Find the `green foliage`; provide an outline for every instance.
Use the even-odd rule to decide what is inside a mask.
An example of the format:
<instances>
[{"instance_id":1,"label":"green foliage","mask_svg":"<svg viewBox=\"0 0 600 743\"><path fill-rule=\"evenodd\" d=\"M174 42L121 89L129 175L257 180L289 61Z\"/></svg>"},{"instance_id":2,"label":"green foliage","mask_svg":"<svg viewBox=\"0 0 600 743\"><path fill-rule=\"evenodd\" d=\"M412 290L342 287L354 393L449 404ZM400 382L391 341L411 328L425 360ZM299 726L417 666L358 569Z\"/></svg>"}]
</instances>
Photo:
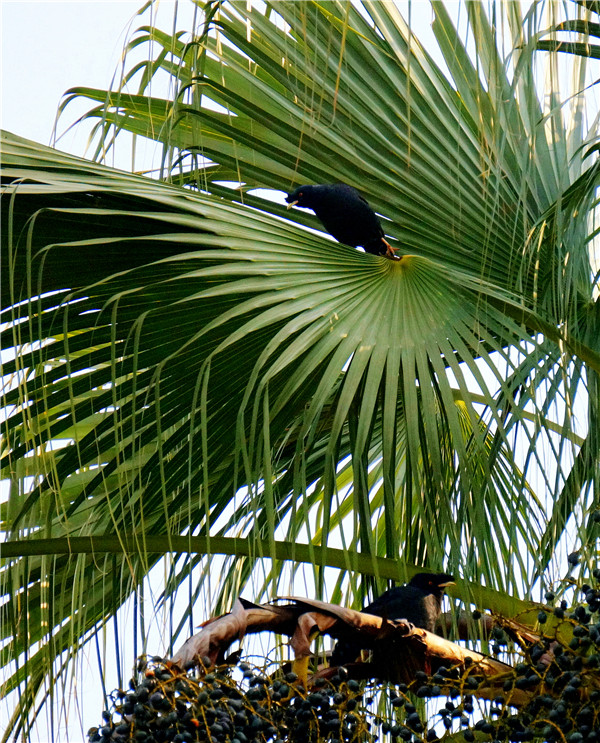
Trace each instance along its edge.
<instances>
[{"instance_id":1,"label":"green foliage","mask_svg":"<svg viewBox=\"0 0 600 743\"><path fill-rule=\"evenodd\" d=\"M332 597L360 602L369 585L384 588L383 559L395 560L398 581L419 565L463 576L466 586L484 583L493 609L551 579L555 552L567 553L573 525L583 545L579 569L585 576L598 557L590 515L598 498L600 323L595 245L598 198L597 120L585 130L585 60L573 56L575 88L572 98L538 82L532 60L541 25L536 2L524 22L516 2L497 7L488 19L480 2L465 3L470 35L468 45L443 4L432 2L436 56L425 49L392 3L282 2L272 5L208 2L188 35L141 26L128 50L148 49L148 60L127 70L117 92L74 88L64 100L84 96L98 104L83 118L96 124L99 157L121 142L121 131L153 139L162 147L160 181L123 173L5 134L3 139L2 344L15 352L2 366L6 376L1 473L12 486L0 513L11 543L29 545L3 563L2 623L6 692L28 684L17 714L25 720L45 679L67 679L69 660L142 584L160 555L146 548L146 539L162 539L164 553L174 552L170 537L201 536L207 553L171 560L162 602L184 592L190 599L170 638L192 623L193 597L210 584L217 612L247 585L257 597L274 594L297 569L292 545L319 550L310 581L323 592L328 545L345 550L347 569L360 563L364 586L341 570ZM287 190L299 183L337 180L357 186L385 219L385 231L407 256L398 264L358 252L304 229L319 226L309 215L291 214L254 188ZM125 553L22 556L36 539L90 538L136 545ZM211 573L211 538L239 540L240 556ZM173 98L158 98L153 83L166 75L176 89Z\"/></svg>"}]
</instances>

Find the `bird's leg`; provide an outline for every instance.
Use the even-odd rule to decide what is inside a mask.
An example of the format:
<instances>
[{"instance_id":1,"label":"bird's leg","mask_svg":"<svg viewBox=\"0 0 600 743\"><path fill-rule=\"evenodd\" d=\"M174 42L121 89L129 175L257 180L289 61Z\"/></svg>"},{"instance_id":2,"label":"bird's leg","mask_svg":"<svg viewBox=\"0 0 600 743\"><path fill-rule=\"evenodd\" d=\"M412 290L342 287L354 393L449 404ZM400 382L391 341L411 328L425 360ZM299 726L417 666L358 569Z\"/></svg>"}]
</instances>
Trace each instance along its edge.
<instances>
[{"instance_id":1,"label":"bird's leg","mask_svg":"<svg viewBox=\"0 0 600 743\"><path fill-rule=\"evenodd\" d=\"M381 240L384 245L385 245L386 249L385 256L393 260L400 260L400 256L397 256L394 249L385 238L382 237Z\"/></svg>"},{"instance_id":2,"label":"bird's leg","mask_svg":"<svg viewBox=\"0 0 600 743\"><path fill-rule=\"evenodd\" d=\"M311 655L303 655L300 657L296 657L292 665L292 670L298 676L297 683L307 689L308 687L308 671L309 663L311 659ZM313 629L308 636L308 643L312 642L319 634L319 629Z\"/></svg>"}]
</instances>

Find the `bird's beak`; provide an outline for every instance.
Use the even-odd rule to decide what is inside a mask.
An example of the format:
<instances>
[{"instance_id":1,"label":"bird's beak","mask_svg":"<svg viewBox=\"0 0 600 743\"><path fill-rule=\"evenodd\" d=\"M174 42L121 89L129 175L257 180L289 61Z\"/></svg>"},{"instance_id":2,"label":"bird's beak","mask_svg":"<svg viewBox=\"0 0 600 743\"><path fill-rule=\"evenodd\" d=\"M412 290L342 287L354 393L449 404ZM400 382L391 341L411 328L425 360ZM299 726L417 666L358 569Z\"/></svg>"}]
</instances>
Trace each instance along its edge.
<instances>
[{"instance_id":1,"label":"bird's beak","mask_svg":"<svg viewBox=\"0 0 600 743\"><path fill-rule=\"evenodd\" d=\"M288 204L286 208L288 210L294 206L298 203L298 200L297 200Z\"/></svg>"},{"instance_id":2,"label":"bird's beak","mask_svg":"<svg viewBox=\"0 0 600 743\"><path fill-rule=\"evenodd\" d=\"M440 587L445 588L448 586L452 585L456 585L456 583L454 580L450 580L446 582L441 584L438 584Z\"/></svg>"}]
</instances>

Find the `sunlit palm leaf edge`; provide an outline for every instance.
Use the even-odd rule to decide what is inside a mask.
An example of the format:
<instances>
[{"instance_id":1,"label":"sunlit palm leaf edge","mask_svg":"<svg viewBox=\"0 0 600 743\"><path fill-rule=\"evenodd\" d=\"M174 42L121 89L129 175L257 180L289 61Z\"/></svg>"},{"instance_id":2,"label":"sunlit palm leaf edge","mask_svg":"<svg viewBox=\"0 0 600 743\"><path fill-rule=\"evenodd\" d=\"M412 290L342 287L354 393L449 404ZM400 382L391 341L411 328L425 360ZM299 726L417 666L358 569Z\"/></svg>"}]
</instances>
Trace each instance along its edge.
<instances>
[{"instance_id":1,"label":"sunlit palm leaf edge","mask_svg":"<svg viewBox=\"0 0 600 743\"><path fill-rule=\"evenodd\" d=\"M385 498L378 471L386 438L376 409L339 408L346 397L362 399L370 374L385 405L389 364L377 361L373 350L387 346L386 354L431 378L430 359L402 351L402 346L421 345L428 337L436 356L438 390L428 401L407 385L392 405L397 441L397 480L405 486L388 494L387 513L399 512L391 519L390 532L362 530L350 539L353 550L358 539L374 541L376 532L387 534L372 554L382 554L384 548L418 563L424 561L441 564L445 558L434 539L422 541L441 493L432 480L432 472L441 479L438 487L454 496L446 507L466 515L465 527L474 532L472 558L479 549L482 555L498 547L486 524L488 516L515 508L523 528L518 528L532 550L531 520L540 520L533 501L519 498L520 480L506 448L488 461L489 434L470 402L471 392L462 384L454 345L480 354L481 341L467 325L474 324L481 336L484 318L490 324L488 346L504 355L500 340L520 336L524 344L529 338L492 306L482 312L484 296L499 297L490 287L472 285L423 259L405 261L405 268L308 236L271 218L165 186L143 181L7 137L4 176L17 179L4 223L26 242L7 243L15 251L4 264L15 266L12 288L19 289L28 275L33 299L4 313L10 324L8 343L23 350L14 364L6 363L5 372L23 375L23 370L31 370L17 390L6 395L7 405L17 405L7 422L7 442L18 441L9 454L6 470L17 483L23 475L47 475L34 494L11 493L4 520L14 536L120 533L126 538L137 532L143 551L127 561L114 555L99 564L97 558L30 558L13 564L6 575L8 592L19 594L18 614L5 605L6 634L16 636L4 654L7 662L27 651L27 646L41 640L42 646L7 684L7 689L27 677L30 691L51 671L52 652L87 638L98 621L103 622L138 583L155 559L143 553L144 536L205 526L206 509L189 507L200 482L208 485L212 521L230 505L237 487L248 481L256 488L247 502L248 517L255 515L249 542L262 535L254 554L263 554L270 533L325 468L335 489L334 463L329 445L332 428L339 430L338 458L354 452L354 470L361 476L361 452L355 440L361 430L366 461L376 466L363 476L371 479L372 504L364 497L362 508L375 513ZM250 425L241 428L234 415L209 447L213 462L197 465L193 443L215 429L215 417L202 424L202 409L194 426L188 411L202 408L202 384L210 384L208 398L218 410L231 394L232 384L210 387L216 371L231 366L240 391L232 406L236 410L244 390L260 390L254 367L220 361L219 345L231 344L232 332L219 336L225 313L239 318L237 354L254 324L257 331L289 327L288 319L325 349L316 355L323 368L329 364L330 389L321 392L324 411L318 420L306 420L304 395L315 396L327 375L281 381L290 331L283 331L275 363L266 355L257 375L261 381L272 374L274 399L286 411L286 422L275 404L268 427L249 409ZM82 289L45 295L46 290L58 290L53 268L64 260L72 287L76 282L68 257L76 250L83 268L83 250L102 250L103 260L92 267L100 282ZM111 276L127 254L134 265L145 246L167 253L192 247L193 251ZM189 336L207 334L212 322L215 334L199 357L211 360L210 377L186 354L182 366L177 357L191 347ZM404 412L404 400L435 419L445 401L447 421L413 427ZM411 451L402 445L412 435L416 438L415 483L407 483L403 470ZM230 439L248 440L248 464L237 468ZM304 471L294 499L282 486L294 470L294 456ZM407 323L412 293L429 320L417 326ZM271 504L257 486L267 465L275 478ZM443 462L444 438L452 442L446 455L451 463L457 443L466 460L459 470ZM274 448L283 447L278 458L250 442L267 430ZM181 396L179 414L176 408L163 418L156 412L164 398ZM140 236L140 225L175 226L178 232ZM78 445L57 452L46 451L45 442L74 438ZM356 287L365 284L373 313L364 318ZM335 321L326 304L319 310L310 303L331 293L338 317ZM459 384L452 390L444 376L444 362L458 373ZM309 510L326 497L322 482L308 499ZM85 604L77 609L64 597L85 589ZM239 533L241 517L222 527L220 533ZM47 627L63 627L53 636L52 651L44 643ZM76 244L60 244L62 230L80 237ZM140 304L134 298L143 293L148 319L140 321ZM157 440L155 425L180 415L173 425L165 426ZM23 261L13 260L25 245L34 257ZM419 448L438 447L426 465ZM312 450L298 451L298 442L314 439ZM41 349L28 344L45 337L53 342ZM342 468L338 485L340 490L349 484L348 476ZM153 383L145 371L163 364ZM28 612L27 643L20 611ZM507 524L493 524L498 535L507 534ZM294 520L287 533L295 539L299 526ZM413 520L401 514L410 499ZM190 328L172 318L193 317ZM342 365L354 353L345 376L339 373ZM468 477L466 502L459 486ZM292 351L291 361L302 360L302 351ZM307 294L309 310L296 305ZM450 536L457 546L463 538L459 532ZM116 240L113 266L108 248ZM26 595L14 587L31 583ZM481 476L491 470L492 486ZM403 306L402 317L388 306ZM239 574L242 587L250 568ZM347 382L358 365L357 381ZM162 474L152 482L158 462ZM179 231L193 224L195 233ZM421 499L432 488L433 499ZM460 546L454 564L461 564Z\"/></svg>"},{"instance_id":2,"label":"sunlit palm leaf edge","mask_svg":"<svg viewBox=\"0 0 600 743\"><path fill-rule=\"evenodd\" d=\"M591 42L600 40L600 4L595 0L586 0L580 3L586 10L582 18L562 20L539 32L532 41L537 50L572 54L584 57L591 57L600 60L600 46ZM585 42L581 41L582 36L586 38ZM547 39L551 34L552 40Z\"/></svg>"}]
</instances>

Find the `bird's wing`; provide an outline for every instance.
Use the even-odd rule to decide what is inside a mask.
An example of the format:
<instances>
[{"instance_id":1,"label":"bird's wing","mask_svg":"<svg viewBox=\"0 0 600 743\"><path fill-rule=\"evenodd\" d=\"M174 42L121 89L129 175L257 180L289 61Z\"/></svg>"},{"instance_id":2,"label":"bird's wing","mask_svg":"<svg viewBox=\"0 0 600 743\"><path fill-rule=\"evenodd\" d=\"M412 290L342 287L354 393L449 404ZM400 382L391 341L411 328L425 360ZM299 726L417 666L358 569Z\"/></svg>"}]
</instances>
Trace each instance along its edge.
<instances>
[{"instance_id":1,"label":"bird's wing","mask_svg":"<svg viewBox=\"0 0 600 743\"><path fill-rule=\"evenodd\" d=\"M390 619L403 618L413 621L413 616L420 611L419 607L422 605L424 594L421 590L410 585L406 585L392 588L385 592L375 599L373 603L364 608L364 612L370 613Z\"/></svg>"}]
</instances>

